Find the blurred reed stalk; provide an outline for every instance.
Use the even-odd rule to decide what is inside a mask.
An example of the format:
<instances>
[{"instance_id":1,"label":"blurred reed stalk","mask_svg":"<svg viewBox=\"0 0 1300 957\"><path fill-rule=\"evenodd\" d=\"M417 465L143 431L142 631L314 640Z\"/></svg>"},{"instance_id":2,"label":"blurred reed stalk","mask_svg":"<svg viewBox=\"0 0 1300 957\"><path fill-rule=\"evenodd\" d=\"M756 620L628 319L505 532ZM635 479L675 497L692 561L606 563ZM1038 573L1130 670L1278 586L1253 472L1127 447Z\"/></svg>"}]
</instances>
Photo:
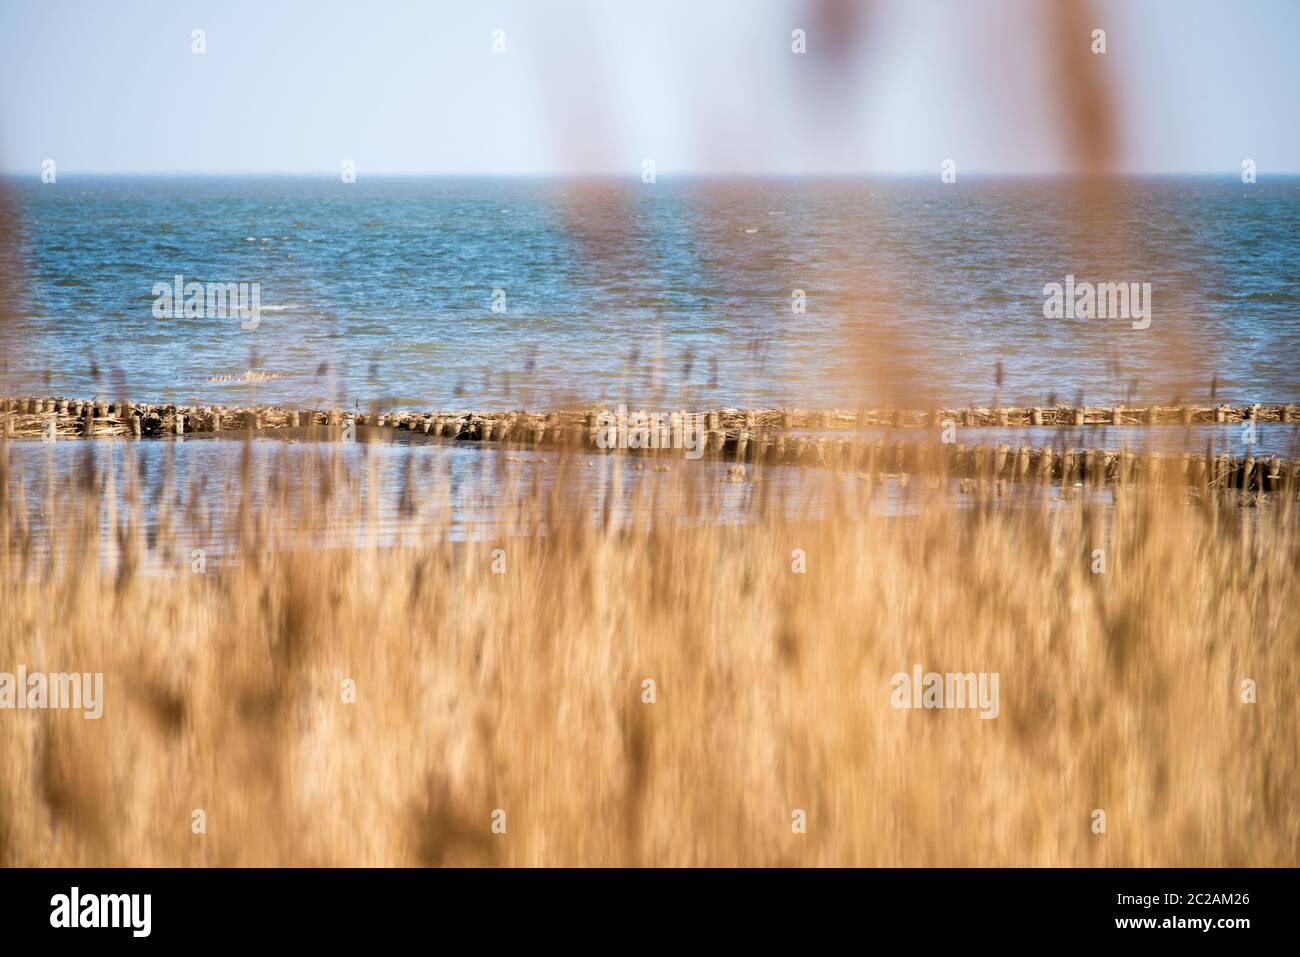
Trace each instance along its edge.
<instances>
[{"instance_id":1,"label":"blurred reed stalk","mask_svg":"<svg viewBox=\"0 0 1300 957\"><path fill-rule=\"evenodd\" d=\"M307 458L300 483L257 481L252 443L236 483L184 494L163 474L156 526L143 524L150 483L87 460L76 480L52 491L64 522L35 529L23 485L0 450L0 669L105 672L105 715L95 722L70 711L0 711L0 864L11 865L617 865L1296 865L1300 848L1297 585L1295 516L1286 501L1265 521L1258 510L1184 505L1164 489L1128 488L1109 509L1076 500L953 508L951 483L917 475L901 518L865 506L882 493L878 483L807 472L796 498L820 480L828 507L816 521L757 482L752 523L722 524L715 489L679 470L631 488L611 459L559 459L557 482L538 482L536 469L483 453L502 524L458 537L445 475L406 474L409 523L397 541L381 548L378 466L349 470L332 450ZM1001 711L994 721L967 711L894 711L890 677L919 663L932 670L1001 674ZM204 575L187 567L192 542L211 540L210 512L225 508L239 517ZM349 547L321 548L321 534L342 529ZM1258 704L1240 700L1244 678L1258 682ZM491 833L493 810L508 812L507 834ZM807 812L807 834L791 833L792 810ZM205 810L207 833L191 833L192 810ZM1092 834L1090 814L1102 808L1108 833ZM657 701L643 704L643 680L656 682ZM1092 573L1096 548L1105 549L1106 573ZM355 680L356 703L341 700L344 680ZM791 571L796 548L806 555L806 572ZM613 491L593 517L596 490Z\"/></svg>"}]
</instances>

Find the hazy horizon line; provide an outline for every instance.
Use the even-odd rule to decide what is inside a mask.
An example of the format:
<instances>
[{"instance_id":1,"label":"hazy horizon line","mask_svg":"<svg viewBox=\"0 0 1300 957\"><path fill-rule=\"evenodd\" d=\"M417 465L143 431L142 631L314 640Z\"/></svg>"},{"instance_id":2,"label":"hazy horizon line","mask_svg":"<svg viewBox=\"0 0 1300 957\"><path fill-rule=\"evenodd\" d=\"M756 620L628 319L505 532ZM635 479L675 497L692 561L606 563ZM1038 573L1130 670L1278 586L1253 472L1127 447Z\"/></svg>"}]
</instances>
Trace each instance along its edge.
<instances>
[{"instance_id":1,"label":"hazy horizon line","mask_svg":"<svg viewBox=\"0 0 1300 957\"><path fill-rule=\"evenodd\" d=\"M866 180L938 180L941 170L902 171L725 171L657 172L656 180ZM537 171L523 172L491 171L390 171L357 172L357 181L368 179L496 179L575 181L588 180L641 181L637 170L626 173L606 171L570 172ZM58 176L68 178L116 178L301 179L338 180L340 173L306 170L58 170ZM1240 177L1240 169L1215 170L1117 171L1098 173L982 170L960 171L958 179L1003 180L1056 180L1065 181L1118 179L1205 178L1226 176L1236 179ZM40 167L33 170L0 170L0 178L41 181ZM1300 168L1256 172L1259 178L1300 177Z\"/></svg>"}]
</instances>

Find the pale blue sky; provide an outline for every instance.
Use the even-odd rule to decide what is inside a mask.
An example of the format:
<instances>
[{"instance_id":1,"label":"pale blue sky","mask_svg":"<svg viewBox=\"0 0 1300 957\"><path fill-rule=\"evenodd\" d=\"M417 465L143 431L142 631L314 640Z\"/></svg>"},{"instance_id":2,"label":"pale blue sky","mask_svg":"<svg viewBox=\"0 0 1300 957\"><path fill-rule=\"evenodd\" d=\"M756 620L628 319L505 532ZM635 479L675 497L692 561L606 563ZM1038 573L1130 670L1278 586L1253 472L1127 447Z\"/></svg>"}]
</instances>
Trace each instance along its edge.
<instances>
[{"instance_id":1,"label":"pale blue sky","mask_svg":"<svg viewBox=\"0 0 1300 957\"><path fill-rule=\"evenodd\" d=\"M644 158L654 158L660 173L931 173L949 157L966 173L1051 173L1068 166L1050 93L1051 46L1044 41L1043 0L875 0L858 34L818 26L806 0L367 0L363 2L243 0L5 0L0 7L0 170L38 176L42 159L53 158L62 176L83 172L268 172L337 174L342 160L355 159L359 173L619 173L636 176ZM1235 172L1244 158L1256 159L1261 174L1299 170L1300 4L1294 0L1096 0L1094 21L1107 32L1106 70L1120 108L1125 167L1134 172ZM830 55L839 36L848 36L855 57L837 64ZM808 54L791 54L790 31L808 31ZM206 29L207 53L191 53L191 30ZM492 30L505 30L507 54L492 54Z\"/></svg>"}]
</instances>

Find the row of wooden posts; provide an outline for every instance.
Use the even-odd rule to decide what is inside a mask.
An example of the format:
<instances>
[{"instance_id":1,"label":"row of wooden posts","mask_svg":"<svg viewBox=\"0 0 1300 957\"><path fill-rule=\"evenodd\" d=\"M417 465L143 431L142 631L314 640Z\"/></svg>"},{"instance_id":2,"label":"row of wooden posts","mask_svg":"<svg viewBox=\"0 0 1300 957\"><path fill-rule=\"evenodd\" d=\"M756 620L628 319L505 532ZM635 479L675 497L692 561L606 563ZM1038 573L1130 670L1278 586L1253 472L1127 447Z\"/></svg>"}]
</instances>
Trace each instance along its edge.
<instances>
[{"instance_id":1,"label":"row of wooden posts","mask_svg":"<svg viewBox=\"0 0 1300 957\"><path fill-rule=\"evenodd\" d=\"M1300 460L1285 460L1277 456L1184 454L1168 456L1122 450L988 446L843 437L793 430L811 425L826 430L842 424L844 413L797 413L791 410L714 410L700 415L705 454L740 463L786 463L869 472L940 472L966 478L1033 478L1064 483L1154 481L1272 492L1300 487ZM444 439L595 448L597 435L611 421L590 410L541 413L347 413L341 410L298 410L270 407L240 408L139 404L126 401L0 398L5 436L152 436L326 426L341 432L347 429L400 429ZM1291 421L1288 406L1221 408L1224 421ZM671 435L685 413L675 413L657 425ZM630 449L632 453L681 454L681 449ZM646 423L633 417L624 426Z\"/></svg>"},{"instance_id":2,"label":"row of wooden posts","mask_svg":"<svg viewBox=\"0 0 1300 957\"><path fill-rule=\"evenodd\" d=\"M843 429L878 427L1021 427L1028 426L1143 425L1254 422L1300 423L1300 412L1294 404L1252 404L1248 405L1105 407L968 407L964 408L825 410L724 408L701 413L712 429L760 428ZM296 410L267 407L241 407L146 404L99 399L35 398L0 398L0 414L20 416L70 415L79 422L87 418L126 425L125 431L133 431L129 418L158 416L176 431L174 419L185 415L184 431L216 431L247 428L254 418L271 427L326 423L351 417L364 424L384 423L394 425L427 420L565 422L593 418L597 413L586 409L547 413L505 412L483 413L346 412L342 410Z\"/></svg>"}]
</instances>

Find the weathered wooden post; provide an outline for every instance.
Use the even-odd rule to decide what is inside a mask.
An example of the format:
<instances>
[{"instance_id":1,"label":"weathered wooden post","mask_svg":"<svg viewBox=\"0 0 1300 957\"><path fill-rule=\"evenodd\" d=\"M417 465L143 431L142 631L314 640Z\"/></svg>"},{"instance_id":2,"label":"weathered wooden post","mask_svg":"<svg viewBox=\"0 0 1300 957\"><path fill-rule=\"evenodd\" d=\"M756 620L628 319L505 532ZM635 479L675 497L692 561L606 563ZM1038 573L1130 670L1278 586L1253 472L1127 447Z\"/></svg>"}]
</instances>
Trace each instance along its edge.
<instances>
[{"instance_id":1,"label":"weathered wooden post","mask_svg":"<svg viewBox=\"0 0 1300 957\"><path fill-rule=\"evenodd\" d=\"M93 436L95 431L94 418L94 409L89 405L85 407L82 423L82 434L88 437Z\"/></svg>"},{"instance_id":2,"label":"weathered wooden post","mask_svg":"<svg viewBox=\"0 0 1300 957\"><path fill-rule=\"evenodd\" d=\"M1074 409L1073 420L1075 426L1081 426L1085 424L1085 414L1082 408Z\"/></svg>"},{"instance_id":3,"label":"weathered wooden post","mask_svg":"<svg viewBox=\"0 0 1300 957\"><path fill-rule=\"evenodd\" d=\"M1118 469L1118 478L1121 485L1127 486L1133 481L1134 455L1132 451L1128 448L1121 450Z\"/></svg>"},{"instance_id":4,"label":"weathered wooden post","mask_svg":"<svg viewBox=\"0 0 1300 957\"><path fill-rule=\"evenodd\" d=\"M1035 407L1031 409L1031 424L1034 426L1041 426L1043 423L1043 411L1041 407Z\"/></svg>"},{"instance_id":5,"label":"weathered wooden post","mask_svg":"<svg viewBox=\"0 0 1300 957\"><path fill-rule=\"evenodd\" d=\"M1281 485L1281 460L1279 456L1274 455L1268 460L1266 487L1267 491L1272 492L1277 492Z\"/></svg>"}]
</instances>

